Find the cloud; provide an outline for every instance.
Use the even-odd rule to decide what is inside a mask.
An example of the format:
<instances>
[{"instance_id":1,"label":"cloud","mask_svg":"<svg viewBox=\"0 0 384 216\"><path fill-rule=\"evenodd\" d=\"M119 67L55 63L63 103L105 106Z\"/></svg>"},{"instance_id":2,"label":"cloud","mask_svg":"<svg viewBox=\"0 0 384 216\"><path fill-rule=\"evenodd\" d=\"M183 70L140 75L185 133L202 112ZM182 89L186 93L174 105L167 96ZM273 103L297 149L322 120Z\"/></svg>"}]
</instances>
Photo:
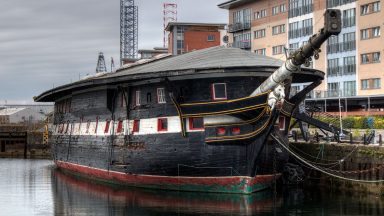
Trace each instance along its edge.
<instances>
[{"instance_id":1,"label":"cloud","mask_svg":"<svg viewBox=\"0 0 384 216\"><path fill-rule=\"evenodd\" d=\"M117 63L119 59L120 5L119 0L110 1L100 0L41 0L37 1L23 0L1 0L0 19L0 105L5 101L33 102L32 97L37 95L53 87L75 81L87 74L94 73L99 52L103 51L108 65L112 56ZM155 0L135 0L139 8L139 49L145 49L163 46L163 1ZM178 3L178 21L187 22L210 22L227 23L227 11L217 8L217 6L223 0L180 0L178 1L165 1Z\"/></svg>"}]
</instances>

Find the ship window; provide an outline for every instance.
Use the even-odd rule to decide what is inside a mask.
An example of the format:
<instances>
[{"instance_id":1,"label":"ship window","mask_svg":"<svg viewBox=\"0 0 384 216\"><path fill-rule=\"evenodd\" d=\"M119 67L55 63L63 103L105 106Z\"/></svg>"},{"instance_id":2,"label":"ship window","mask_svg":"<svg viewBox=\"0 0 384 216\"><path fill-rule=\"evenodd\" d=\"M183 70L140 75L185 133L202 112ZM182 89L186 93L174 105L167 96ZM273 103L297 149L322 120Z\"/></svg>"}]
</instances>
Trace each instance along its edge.
<instances>
[{"instance_id":1,"label":"ship window","mask_svg":"<svg viewBox=\"0 0 384 216\"><path fill-rule=\"evenodd\" d=\"M161 118L159 119L158 120L158 131L167 131L168 127L167 119L165 118Z\"/></svg>"},{"instance_id":2,"label":"ship window","mask_svg":"<svg viewBox=\"0 0 384 216\"><path fill-rule=\"evenodd\" d=\"M126 103L125 95L123 91L121 93L121 103L120 107L125 107Z\"/></svg>"},{"instance_id":3,"label":"ship window","mask_svg":"<svg viewBox=\"0 0 384 216\"><path fill-rule=\"evenodd\" d=\"M240 127L233 127L231 130L232 135L239 135L241 131Z\"/></svg>"},{"instance_id":4,"label":"ship window","mask_svg":"<svg viewBox=\"0 0 384 216\"><path fill-rule=\"evenodd\" d=\"M68 132L69 126L69 121L67 121L66 129L65 130L65 134L69 133Z\"/></svg>"},{"instance_id":5,"label":"ship window","mask_svg":"<svg viewBox=\"0 0 384 216\"><path fill-rule=\"evenodd\" d=\"M216 132L218 136L222 136L226 134L226 129L224 127L221 127L217 128Z\"/></svg>"},{"instance_id":6,"label":"ship window","mask_svg":"<svg viewBox=\"0 0 384 216\"><path fill-rule=\"evenodd\" d=\"M139 132L140 128L140 120L134 120L133 125L132 133Z\"/></svg>"},{"instance_id":7,"label":"ship window","mask_svg":"<svg viewBox=\"0 0 384 216\"><path fill-rule=\"evenodd\" d=\"M120 120L119 119L117 129L117 133L121 133L123 129L123 122L124 121Z\"/></svg>"},{"instance_id":8,"label":"ship window","mask_svg":"<svg viewBox=\"0 0 384 216\"><path fill-rule=\"evenodd\" d=\"M140 91L136 91L135 96L135 105L138 106L141 104L141 100L140 96L141 92Z\"/></svg>"},{"instance_id":9,"label":"ship window","mask_svg":"<svg viewBox=\"0 0 384 216\"><path fill-rule=\"evenodd\" d=\"M152 97L151 98L151 93L147 93L147 103L151 103Z\"/></svg>"},{"instance_id":10,"label":"ship window","mask_svg":"<svg viewBox=\"0 0 384 216\"><path fill-rule=\"evenodd\" d=\"M111 120L106 120L106 123L104 133L109 133L110 121Z\"/></svg>"},{"instance_id":11,"label":"ship window","mask_svg":"<svg viewBox=\"0 0 384 216\"><path fill-rule=\"evenodd\" d=\"M203 118L189 118L189 129L192 130L199 130L204 129L204 125Z\"/></svg>"},{"instance_id":12,"label":"ship window","mask_svg":"<svg viewBox=\"0 0 384 216\"><path fill-rule=\"evenodd\" d=\"M157 95L158 103L166 103L165 96L165 92L164 88L158 88L157 91Z\"/></svg>"},{"instance_id":13,"label":"ship window","mask_svg":"<svg viewBox=\"0 0 384 216\"><path fill-rule=\"evenodd\" d=\"M211 88L212 95L212 99L215 100L220 100L227 99L226 84L227 83L215 83L213 84L212 85L212 90Z\"/></svg>"},{"instance_id":14,"label":"ship window","mask_svg":"<svg viewBox=\"0 0 384 216\"><path fill-rule=\"evenodd\" d=\"M96 117L95 132L94 130L95 134L97 134L98 124L99 120L99 116Z\"/></svg>"},{"instance_id":15,"label":"ship window","mask_svg":"<svg viewBox=\"0 0 384 216\"><path fill-rule=\"evenodd\" d=\"M90 124L90 120L87 121L86 129L86 133L89 133Z\"/></svg>"},{"instance_id":16,"label":"ship window","mask_svg":"<svg viewBox=\"0 0 384 216\"><path fill-rule=\"evenodd\" d=\"M278 123L280 131L281 130L285 130L285 117L283 116L279 116Z\"/></svg>"}]
</instances>

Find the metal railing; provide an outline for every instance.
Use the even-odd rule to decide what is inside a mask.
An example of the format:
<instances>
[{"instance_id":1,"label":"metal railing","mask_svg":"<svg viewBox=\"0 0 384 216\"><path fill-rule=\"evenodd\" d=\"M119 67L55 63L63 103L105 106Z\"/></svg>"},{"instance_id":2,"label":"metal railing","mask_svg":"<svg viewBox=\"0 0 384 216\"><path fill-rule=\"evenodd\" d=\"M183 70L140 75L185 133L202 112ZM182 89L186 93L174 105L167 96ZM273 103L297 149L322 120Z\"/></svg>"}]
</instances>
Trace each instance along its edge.
<instances>
[{"instance_id":1,"label":"metal railing","mask_svg":"<svg viewBox=\"0 0 384 216\"><path fill-rule=\"evenodd\" d=\"M234 43L233 41L232 47L244 49L250 49L251 47L251 42L249 41L235 41Z\"/></svg>"},{"instance_id":2,"label":"metal railing","mask_svg":"<svg viewBox=\"0 0 384 216\"><path fill-rule=\"evenodd\" d=\"M300 7L292 8L290 9L288 13L290 18L294 17L299 16L313 12L313 4L308 4L310 5L305 5Z\"/></svg>"},{"instance_id":3,"label":"metal railing","mask_svg":"<svg viewBox=\"0 0 384 216\"><path fill-rule=\"evenodd\" d=\"M352 64L350 65L344 65L343 68L343 75L347 75L356 74L356 64Z\"/></svg>"},{"instance_id":4,"label":"metal railing","mask_svg":"<svg viewBox=\"0 0 384 216\"><path fill-rule=\"evenodd\" d=\"M246 22L242 23L236 23L228 25L228 32L231 33L238 31L251 29L251 22Z\"/></svg>"},{"instance_id":5,"label":"metal railing","mask_svg":"<svg viewBox=\"0 0 384 216\"><path fill-rule=\"evenodd\" d=\"M342 74L342 67L338 66L334 67L328 67L327 70L327 75L328 77L335 76L341 76Z\"/></svg>"}]
</instances>

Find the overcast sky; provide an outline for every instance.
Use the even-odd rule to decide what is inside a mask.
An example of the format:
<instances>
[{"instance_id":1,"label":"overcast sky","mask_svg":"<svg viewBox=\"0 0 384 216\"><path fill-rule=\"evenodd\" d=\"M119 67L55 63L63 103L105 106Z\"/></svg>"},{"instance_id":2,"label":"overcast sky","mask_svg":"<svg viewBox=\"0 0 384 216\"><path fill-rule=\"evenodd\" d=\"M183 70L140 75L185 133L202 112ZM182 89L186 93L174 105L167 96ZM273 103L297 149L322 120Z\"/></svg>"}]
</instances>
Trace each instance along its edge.
<instances>
[{"instance_id":1,"label":"overcast sky","mask_svg":"<svg viewBox=\"0 0 384 216\"><path fill-rule=\"evenodd\" d=\"M115 59L115 63L119 63L119 30L120 22L119 10L120 0L0 0L0 104L9 103L32 103L33 97L51 88L77 80L87 74L93 74L95 70L99 51L103 52L109 68L111 56ZM139 8L139 49L149 49L163 45L163 2L178 3L178 22L208 22L227 23L227 11L216 6L227 0L171 0L167 1L155 0L135 0Z\"/></svg>"}]
</instances>

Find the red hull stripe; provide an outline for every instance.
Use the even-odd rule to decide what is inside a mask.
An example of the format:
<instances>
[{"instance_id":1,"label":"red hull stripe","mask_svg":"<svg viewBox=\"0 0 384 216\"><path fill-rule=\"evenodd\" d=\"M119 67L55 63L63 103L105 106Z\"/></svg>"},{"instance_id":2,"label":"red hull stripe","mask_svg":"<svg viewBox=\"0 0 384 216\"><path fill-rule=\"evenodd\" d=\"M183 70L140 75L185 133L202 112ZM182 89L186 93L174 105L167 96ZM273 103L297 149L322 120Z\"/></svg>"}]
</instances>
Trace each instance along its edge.
<instances>
[{"instance_id":1,"label":"red hull stripe","mask_svg":"<svg viewBox=\"0 0 384 216\"><path fill-rule=\"evenodd\" d=\"M256 177L240 176L216 177L202 177L166 176L148 175L128 174L120 172L112 171L86 166L60 161L54 161L58 167L83 176L115 184L130 186L142 187L163 189L176 190L197 191L214 192L237 193L251 193L269 187L273 181L275 177L274 175L260 175ZM280 177L281 174L277 174L276 178Z\"/></svg>"}]
</instances>

